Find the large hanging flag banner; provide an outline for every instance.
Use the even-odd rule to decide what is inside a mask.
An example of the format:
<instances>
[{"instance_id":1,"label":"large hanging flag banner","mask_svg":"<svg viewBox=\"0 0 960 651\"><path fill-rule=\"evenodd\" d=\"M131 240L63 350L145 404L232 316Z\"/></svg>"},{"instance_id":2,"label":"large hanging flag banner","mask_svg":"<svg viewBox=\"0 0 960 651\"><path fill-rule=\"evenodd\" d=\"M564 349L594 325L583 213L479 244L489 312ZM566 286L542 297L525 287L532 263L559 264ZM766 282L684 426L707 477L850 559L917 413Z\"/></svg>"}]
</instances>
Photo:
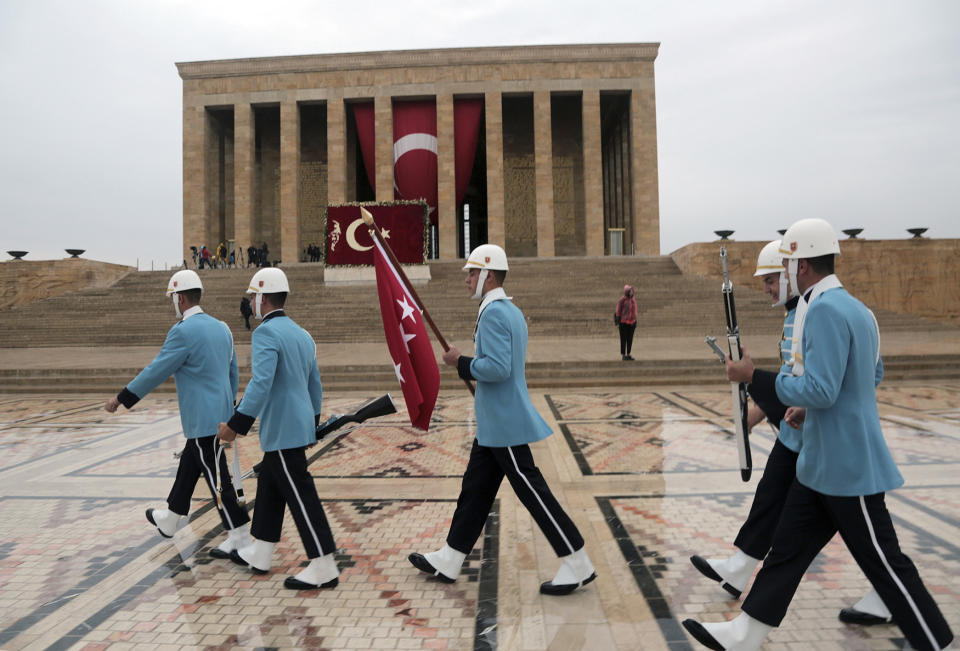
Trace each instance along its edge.
<instances>
[{"instance_id":1,"label":"large hanging flag banner","mask_svg":"<svg viewBox=\"0 0 960 651\"><path fill-rule=\"evenodd\" d=\"M394 198L405 200L423 199L428 205L430 224L438 224L438 162L437 111L435 99L425 100L397 101L393 103L394 181ZM483 100L476 98L456 98L453 103L454 128L455 200L458 206L462 204L472 172L478 144L479 128L483 115ZM375 112L373 102L359 102L352 105L364 167L372 189L376 192Z\"/></svg>"},{"instance_id":2,"label":"large hanging flag banner","mask_svg":"<svg viewBox=\"0 0 960 651\"><path fill-rule=\"evenodd\" d=\"M439 390L439 371L432 347L426 331L424 316L419 309L418 303L408 290L400 275L380 242L373 239L373 253L378 294L386 340L396 375L401 387L411 422L414 427L427 431Z\"/></svg>"}]
</instances>

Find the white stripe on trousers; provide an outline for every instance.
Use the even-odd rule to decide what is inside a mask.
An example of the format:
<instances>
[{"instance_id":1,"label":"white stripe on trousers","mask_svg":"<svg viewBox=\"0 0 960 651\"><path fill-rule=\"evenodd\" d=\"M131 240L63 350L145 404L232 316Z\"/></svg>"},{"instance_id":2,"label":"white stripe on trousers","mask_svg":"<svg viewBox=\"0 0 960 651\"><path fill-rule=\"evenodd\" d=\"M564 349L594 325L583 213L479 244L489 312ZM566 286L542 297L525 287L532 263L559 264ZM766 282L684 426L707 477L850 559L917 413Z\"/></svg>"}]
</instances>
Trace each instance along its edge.
<instances>
[{"instance_id":1,"label":"white stripe on trousers","mask_svg":"<svg viewBox=\"0 0 960 651\"><path fill-rule=\"evenodd\" d=\"M860 496L859 499L861 507L873 545L887 571L904 596L927 637L931 644L933 649L940 649L939 645L912 598L899 578L893 571L880 547L875 535L874 529L865 504L864 496Z\"/></svg>"},{"instance_id":2,"label":"white stripe on trousers","mask_svg":"<svg viewBox=\"0 0 960 651\"><path fill-rule=\"evenodd\" d=\"M192 439L194 440L200 456L200 460L206 473L213 491L216 493L216 482L213 478L213 476L204 458L202 448L199 444L199 439ZM230 531L235 528L228 511L225 507L218 509L224 514ZM216 445L216 440L214 440L214 445Z\"/></svg>"},{"instance_id":3,"label":"white stripe on trousers","mask_svg":"<svg viewBox=\"0 0 960 651\"><path fill-rule=\"evenodd\" d=\"M571 544L558 524L541 499L538 493L535 491L530 482L520 470L513 453L512 448L507 447L507 450L510 455L511 460L517 473L524 481L533 495L536 497L537 501L543 509L551 522L556 528L560 536L569 549L571 554L575 552Z\"/></svg>"},{"instance_id":4,"label":"white stripe on trousers","mask_svg":"<svg viewBox=\"0 0 960 651\"><path fill-rule=\"evenodd\" d=\"M282 455L282 450L277 450L278 454L286 476L295 496L312 537L321 557L325 555L304 505L293 481L290 475Z\"/></svg>"}]
</instances>

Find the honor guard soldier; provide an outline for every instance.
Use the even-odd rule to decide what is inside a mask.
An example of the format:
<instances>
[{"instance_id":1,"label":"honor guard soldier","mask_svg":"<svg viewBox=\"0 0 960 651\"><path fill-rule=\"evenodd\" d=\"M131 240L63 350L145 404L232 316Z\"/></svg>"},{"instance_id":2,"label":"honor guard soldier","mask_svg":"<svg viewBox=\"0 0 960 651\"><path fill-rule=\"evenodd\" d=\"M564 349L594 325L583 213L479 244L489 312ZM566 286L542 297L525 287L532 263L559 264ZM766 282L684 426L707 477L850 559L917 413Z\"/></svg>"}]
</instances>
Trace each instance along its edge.
<instances>
[{"instance_id":1,"label":"honor guard soldier","mask_svg":"<svg viewBox=\"0 0 960 651\"><path fill-rule=\"evenodd\" d=\"M909 558L900 551L895 529L884 502L884 493L904 483L881 432L875 388L884 374L879 352L879 332L874 314L844 289L834 272L834 257L841 252L832 226L821 218L796 221L784 234L781 247L791 285L801 297L795 319L790 374L757 370L745 350L741 362L727 362L727 376L731 381L751 383L751 393L791 405L785 417L788 423L803 426L795 480L790 487L770 549L737 618L727 622L702 624L690 618L683 623L692 636L710 649L758 649L771 629L779 625L808 566L837 531L914 650L941 650L950 644L954 636Z\"/></svg>"},{"instance_id":2,"label":"honor guard soldier","mask_svg":"<svg viewBox=\"0 0 960 651\"><path fill-rule=\"evenodd\" d=\"M280 268L262 268L253 277L246 293L254 293L254 316L263 323L253 331L251 343L252 377L245 390L244 397L227 423L221 423L218 436L225 441L233 441L237 434L245 435L260 417L259 439L264 455L260 466L251 534L255 540L250 545L234 551L231 557L238 564L248 566L256 573L264 574L269 571L274 547L281 537L285 506L289 507L310 562L302 572L285 580L285 587L296 590L337 587L339 574L334 558L335 542L312 478L307 468L306 447L316 443L315 429L321 410L322 390L316 355L316 344L310 335L285 314L284 307L289 290L288 280Z\"/></svg>"},{"instance_id":3,"label":"honor guard soldier","mask_svg":"<svg viewBox=\"0 0 960 651\"><path fill-rule=\"evenodd\" d=\"M413 553L408 558L416 568L450 584L457 579L466 556L472 549L483 528L503 478L507 477L516 495L530 513L562 562L554 580L541 584L540 593L552 595L565 595L594 580L596 576L579 531L554 497L534 461L529 444L550 436L551 430L531 404L525 380L525 361L527 342L527 327L523 314L506 295L502 286L508 267L506 254L500 246L485 243L472 251L465 265L466 283L474 299L481 299L475 334L475 357L462 356L455 346L442 355L446 364L456 367L461 378L476 381L475 409L477 428L459 497L445 545L439 550L425 554Z\"/></svg>"},{"instance_id":4,"label":"honor guard soldier","mask_svg":"<svg viewBox=\"0 0 960 651\"><path fill-rule=\"evenodd\" d=\"M218 504L218 511L229 538L209 553L217 558L228 558L231 551L249 542L249 518L244 507L238 504L224 456L216 460L216 435L219 422L232 413L238 386L238 366L231 332L226 324L204 313L199 304L202 293L202 283L196 271L182 269L170 278L166 294L171 297L176 316L180 319L169 331L160 353L116 396L107 401L105 409L112 414L121 404L129 409L173 374L175 380L182 426L187 442L180 456L176 478L167 500L168 509L147 508L146 518L165 537L172 537L189 512L191 498L198 479L202 475L216 500L219 472L222 507Z\"/></svg>"},{"instance_id":5,"label":"honor guard soldier","mask_svg":"<svg viewBox=\"0 0 960 651\"><path fill-rule=\"evenodd\" d=\"M720 583L724 589L736 598L740 597L757 566L768 553L787 494L796 476L796 463L801 444L801 432L784 421L786 406L777 400L765 403L762 399L749 410L748 423L751 429L765 417L778 428L778 436L768 457L747 518L741 527L733 543L737 550L731 557L723 559L706 559L696 555L691 557L692 564L706 577ZM773 307L782 306L786 311L779 344L780 373L790 373L794 318L799 297L790 289L780 253L781 240L774 240L765 245L759 253L754 277L761 278L762 290L774 300ZM890 623L890 615L876 591L872 591L853 607L841 610L840 619L848 623L869 624Z\"/></svg>"}]
</instances>

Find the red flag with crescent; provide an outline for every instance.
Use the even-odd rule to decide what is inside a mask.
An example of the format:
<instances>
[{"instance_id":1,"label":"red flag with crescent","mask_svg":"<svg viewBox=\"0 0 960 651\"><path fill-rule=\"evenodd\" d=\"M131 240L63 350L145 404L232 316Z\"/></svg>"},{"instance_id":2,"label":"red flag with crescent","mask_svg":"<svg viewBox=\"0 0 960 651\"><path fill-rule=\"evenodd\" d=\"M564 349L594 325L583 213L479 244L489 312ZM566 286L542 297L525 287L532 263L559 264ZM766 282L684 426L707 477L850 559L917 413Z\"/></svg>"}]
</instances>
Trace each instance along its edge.
<instances>
[{"instance_id":1,"label":"red flag with crescent","mask_svg":"<svg viewBox=\"0 0 960 651\"><path fill-rule=\"evenodd\" d=\"M394 198L408 200L423 199L427 202L431 224L437 224L437 143L436 102L432 100L394 101L393 108L394 153Z\"/></svg>"},{"instance_id":2,"label":"red flag with crescent","mask_svg":"<svg viewBox=\"0 0 960 651\"><path fill-rule=\"evenodd\" d=\"M382 235L390 245L399 262L403 264L422 264L425 258L424 245L426 236L425 229L424 207L422 203L393 205L367 205L367 210L371 212L381 230ZM356 205L340 206L329 205L327 209L327 265L373 265L373 239L361 220L360 207Z\"/></svg>"},{"instance_id":3,"label":"red flag with crescent","mask_svg":"<svg viewBox=\"0 0 960 651\"><path fill-rule=\"evenodd\" d=\"M433 349L427 334L422 313L380 244L375 239L373 252L378 294L386 341L394 369L401 388L412 425L427 432L439 389L439 371Z\"/></svg>"}]
</instances>

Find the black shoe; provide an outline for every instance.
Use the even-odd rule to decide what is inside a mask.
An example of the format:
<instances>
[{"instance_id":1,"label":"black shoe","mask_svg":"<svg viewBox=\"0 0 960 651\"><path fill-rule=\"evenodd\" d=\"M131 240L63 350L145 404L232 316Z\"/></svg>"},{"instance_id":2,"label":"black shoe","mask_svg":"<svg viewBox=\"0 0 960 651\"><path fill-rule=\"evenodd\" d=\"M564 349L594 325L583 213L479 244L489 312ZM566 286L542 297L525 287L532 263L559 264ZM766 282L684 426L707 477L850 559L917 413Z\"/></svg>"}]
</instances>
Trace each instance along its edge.
<instances>
[{"instance_id":1,"label":"black shoe","mask_svg":"<svg viewBox=\"0 0 960 651\"><path fill-rule=\"evenodd\" d=\"M263 570L255 567L249 564L241 557L236 549L233 549L229 555L229 559L236 564L250 569L254 574L264 575L269 573L269 570Z\"/></svg>"},{"instance_id":2,"label":"black shoe","mask_svg":"<svg viewBox=\"0 0 960 651\"><path fill-rule=\"evenodd\" d=\"M210 556L216 559L223 560L231 560L231 553L224 552L217 547L213 547L208 552Z\"/></svg>"},{"instance_id":3,"label":"black shoe","mask_svg":"<svg viewBox=\"0 0 960 651\"><path fill-rule=\"evenodd\" d=\"M414 567L421 571L434 576L444 583L454 583L456 579L452 579L444 575L437 570L432 565L422 554L417 553L413 553L408 556L408 559Z\"/></svg>"},{"instance_id":4,"label":"black shoe","mask_svg":"<svg viewBox=\"0 0 960 651\"><path fill-rule=\"evenodd\" d=\"M627 354L625 358L626 360L630 361L634 361L634 358L629 354Z\"/></svg>"},{"instance_id":5,"label":"black shoe","mask_svg":"<svg viewBox=\"0 0 960 651\"><path fill-rule=\"evenodd\" d=\"M692 637L705 646L715 651L725 651L725 649L698 621L691 619L686 619L681 623Z\"/></svg>"},{"instance_id":6,"label":"black shoe","mask_svg":"<svg viewBox=\"0 0 960 651\"><path fill-rule=\"evenodd\" d=\"M706 577L721 584L721 587L734 597L740 599L742 592L725 581L712 567L705 559L697 555L689 557L691 562L697 570Z\"/></svg>"},{"instance_id":7,"label":"black shoe","mask_svg":"<svg viewBox=\"0 0 960 651\"><path fill-rule=\"evenodd\" d=\"M147 508L146 511L146 518L149 522L151 524L155 526L160 535L166 538L171 538L173 537L164 533L159 527L156 523L153 517L154 508Z\"/></svg>"},{"instance_id":8,"label":"black shoe","mask_svg":"<svg viewBox=\"0 0 960 651\"><path fill-rule=\"evenodd\" d=\"M542 583L539 590L541 594L556 596L568 595L578 588L583 586L591 582L596 579L596 573L592 573L592 575L579 584L575 583L569 584L554 584L551 582L546 582Z\"/></svg>"},{"instance_id":9,"label":"black shoe","mask_svg":"<svg viewBox=\"0 0 960 651\"><path fill-rule=\"evenodd\" d=\"M628 360L628 356L626 355L622 355L622 361L626 361Z\"/></svg>"},{"instance_id":10,"label":"black shoe","mask_svg":"<svg viewBox=\"0 0 960 651\"><path fill-rule=\"evenodd\" d=\"M298 590L307 590L331 588L337 587L338 583L338 577L335 577L331 580L319 585L320 586L312 584L299 580L294 577L287 577L284 582L284 587L289 589Z\"/></svg>"},{"instance_id":11,"label":"black shoe","mask_svg":"<svg viewBox=\"0 0 960 651\"><path fill-rule=\"evenodd\" d=\"M892 618L887 618L860 611L852 607L848 607L841 610L838 617L840 621L851 624L855 624L865 626L887 624L892 622Z\"/></svg>"}]
</instances>

